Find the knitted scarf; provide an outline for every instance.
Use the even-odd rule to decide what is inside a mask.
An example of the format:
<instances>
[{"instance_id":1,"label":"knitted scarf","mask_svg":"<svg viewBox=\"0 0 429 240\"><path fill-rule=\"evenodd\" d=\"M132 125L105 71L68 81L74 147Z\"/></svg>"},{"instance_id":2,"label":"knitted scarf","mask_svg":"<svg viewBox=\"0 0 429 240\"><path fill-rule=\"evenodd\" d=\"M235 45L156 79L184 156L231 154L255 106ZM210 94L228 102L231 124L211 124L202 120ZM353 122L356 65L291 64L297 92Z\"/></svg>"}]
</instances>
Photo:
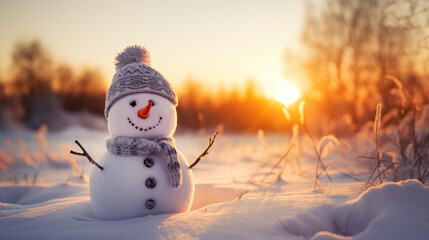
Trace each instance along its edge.
<instances>
[{"instance_id":1,"label":"knitted scarf","mask_svg":"<svg viewBox=\"0 0 429 240\"><path fill-rule=\"evenodd\" d=\"M166 157L167 161L167 166L170 180L171 184L174 188L178 187L181 183L182 179L180 165L175 147L174 140L173 138L159 138L152 140L142 138L122 137L117 137L113 138L106 138L106 146L109 152L115 155L122 156L134 156L139 155L158 154L162 154Z\"/></svg>"}]
</instances>

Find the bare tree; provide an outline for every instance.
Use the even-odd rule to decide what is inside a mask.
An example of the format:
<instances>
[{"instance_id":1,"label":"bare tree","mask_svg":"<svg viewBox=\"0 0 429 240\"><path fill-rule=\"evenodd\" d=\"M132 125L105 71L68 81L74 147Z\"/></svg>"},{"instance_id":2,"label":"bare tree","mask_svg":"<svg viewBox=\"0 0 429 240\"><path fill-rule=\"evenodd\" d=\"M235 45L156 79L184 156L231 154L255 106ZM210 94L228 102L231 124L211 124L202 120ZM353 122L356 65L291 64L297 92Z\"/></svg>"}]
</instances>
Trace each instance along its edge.
<instances>
[{"instance_id":1,"label":"bare tree","mask_svg":"<svg viewBox=\"0 0 429 240\"><path fill-rule=\"evenodd\" d=\"M14 87L13 91L16 95L20 96L24 111L23 119L26 125L31 128L37 128L46 123L51 129L55 129L61 127L60 113L61 109L61 103L56 95L52 92L52 76L53 76L51 60L46 50L39 41L34 40L29 42L19 42L16 44L12 54L12 69L14 74L12 80Z\"/></svg>"},{"instance_id":2,"label":"bare tree","mask_svg":"<svg viewBox=\"0 0 429 240\"><path fill-rule=\"evenodd\" d=\"M17 42L12 54L12 69L14 72L14 77L13 82L16 87L15 91L22 94L38 93L47 89L50 89L51 79L51 60L42 44L36 40L29 42Z\"/></svg>"},{"instance_id":3,"label":"bare tree","mask_svg":"<svg viewBox=\"0 0 429 240\"><path fill-rule=\"evenodd\" d=\"M341 0L326 0L323 8L318 12L309 4L303 31L302 38L307 51L307 58L303 64L304 69L314 88L323 94L328 107L326 111L334 120L345 114L350 115L354 123L365 122L371 115L361 115L357 109L367 108L368 98L372 96L380 96L387 101L390 96L390 89L395 84L385 76L392 75L402 79L418 70L410 67L410 63L415 63L420 60L420 56L427 53L422 52L421 42L424 38L429 18L428 17L429 5L428 1L409 0L361 0L357 1ZM385 109L390 109L388 104Z\"/></svg>"}]
</instances>

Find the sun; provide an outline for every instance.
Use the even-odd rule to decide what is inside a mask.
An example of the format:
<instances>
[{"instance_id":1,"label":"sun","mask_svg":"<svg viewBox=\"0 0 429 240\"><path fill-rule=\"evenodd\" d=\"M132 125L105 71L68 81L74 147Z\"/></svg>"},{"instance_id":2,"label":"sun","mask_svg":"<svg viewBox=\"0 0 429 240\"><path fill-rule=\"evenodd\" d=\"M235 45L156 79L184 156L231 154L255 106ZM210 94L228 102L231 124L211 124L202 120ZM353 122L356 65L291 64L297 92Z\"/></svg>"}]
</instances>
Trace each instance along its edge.
<instances>
[{"instance_id":1,"label":"sun","mask_svg":"<svg viewBox=\"0 0 429 240\"><path fill-rule=\"evenodd\" d=\"M290 82L286 81L278 81L276 84L274 94L274 98L281 103L286 107L287 107L294 102L298 100L301 94L300 91L296 85Z\"/></svg>"}]
</instances>

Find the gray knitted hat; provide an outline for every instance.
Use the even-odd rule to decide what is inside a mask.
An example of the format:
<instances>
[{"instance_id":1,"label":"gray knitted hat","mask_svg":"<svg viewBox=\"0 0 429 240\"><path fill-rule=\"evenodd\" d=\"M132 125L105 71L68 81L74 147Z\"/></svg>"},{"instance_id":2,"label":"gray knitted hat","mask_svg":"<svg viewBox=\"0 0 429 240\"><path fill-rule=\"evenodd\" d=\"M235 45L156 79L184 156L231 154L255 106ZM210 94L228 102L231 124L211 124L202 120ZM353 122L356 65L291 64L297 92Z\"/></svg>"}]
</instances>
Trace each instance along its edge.
<instances>
[{"instance_id":1,"label":"gray knitted hat","mask_svg":"<svg viewBox=\"0 0 429 240\"><path fill-rule=\"evenodd\" d=\"M105 112L106 119L108 117L109 111L113 104L121 98L128 95L138 93L150 93L157 94L167 99L177 106L178 102L177 96L169 82L158 72L154 69L150 67L150 53L143 47L136 45L128 47L122 52L116 56L116 73L114 76L106 97Z\"/></svg>"}]
</instances>

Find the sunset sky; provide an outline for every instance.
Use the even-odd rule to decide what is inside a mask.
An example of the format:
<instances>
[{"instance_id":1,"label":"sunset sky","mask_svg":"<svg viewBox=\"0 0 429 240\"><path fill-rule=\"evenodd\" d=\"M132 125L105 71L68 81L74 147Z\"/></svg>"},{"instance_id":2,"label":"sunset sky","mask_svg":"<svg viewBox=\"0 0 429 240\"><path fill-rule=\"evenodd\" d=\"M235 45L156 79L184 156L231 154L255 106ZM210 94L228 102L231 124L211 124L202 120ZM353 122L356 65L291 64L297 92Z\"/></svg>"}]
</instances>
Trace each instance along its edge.
<instances>
[{"instance_id":1,"label":"sunset sky","mask_svg":"<svg viewBox=\"0 0 429 240\"><path fill-rule=\"evenodd\" d=\"M0 77L5 77L5 72L10 66L10 56L15 42L38 39L46 46L56 63L64 62L78 68L87 66L100 68L109 84L114 72L113 60L116 54L129 45L138 44L145 46L151 52L152 66L159 71L177 88L189 77L201 82L208 88L222 86L229 88L235 86L240 87L249 77L258 80L266 88L272 88L284 73L284 55L286 49L298 50L300 33L304 15L305 1L285 0L260 1L236 0L200 1L196 0L176 1L104 1L100 0L84 1L42 0L27 1L21 0L10 1L0 0Z\"/></svg>"}]
</instances>

